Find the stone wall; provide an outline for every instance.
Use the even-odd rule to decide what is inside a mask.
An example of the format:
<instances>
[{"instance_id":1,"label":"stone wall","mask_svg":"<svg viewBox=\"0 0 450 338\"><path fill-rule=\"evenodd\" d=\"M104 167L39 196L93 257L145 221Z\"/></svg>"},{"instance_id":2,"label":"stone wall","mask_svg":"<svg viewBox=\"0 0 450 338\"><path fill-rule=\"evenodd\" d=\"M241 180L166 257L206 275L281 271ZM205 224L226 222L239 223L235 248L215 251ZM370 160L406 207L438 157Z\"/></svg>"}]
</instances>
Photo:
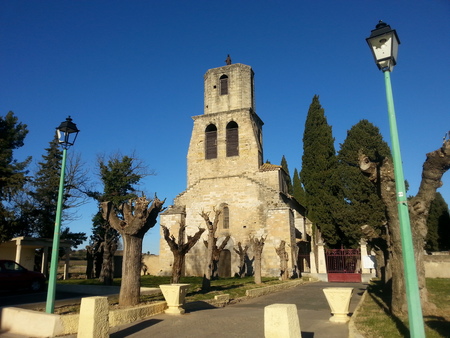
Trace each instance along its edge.
<instances>
[{"instance_id":1,"label":"stone wall","mask_svg":"<svg viewBox=\"0 0 450 338\"><path fill-rule=\"evenodd\" d=\"M425 273L426 278L450 278L450 254L444 255L424 255Z\"/></svg>"}]
</instances>

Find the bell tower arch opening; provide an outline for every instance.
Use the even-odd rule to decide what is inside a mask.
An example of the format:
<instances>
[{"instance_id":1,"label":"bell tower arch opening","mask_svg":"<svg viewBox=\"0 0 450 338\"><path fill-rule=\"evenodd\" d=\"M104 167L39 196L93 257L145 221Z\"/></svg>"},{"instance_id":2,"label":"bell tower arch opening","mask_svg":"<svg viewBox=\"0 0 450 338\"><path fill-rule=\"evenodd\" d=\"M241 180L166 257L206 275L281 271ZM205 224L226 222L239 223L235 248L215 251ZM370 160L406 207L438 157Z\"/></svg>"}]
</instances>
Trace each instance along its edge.
<instances>
[{"instance_id":1,"label":"bell tower arch opening","mask_svg":"<svg viewBox=\"0 0 450 338\"><path fill-rule=\"evenodd\" d=\"M217 127L213 124L209 124L205 130L205 159L212 159L217 158Z\"/></svg>"},{"instance_id":2,"label":"bell tower arch opening","mask_svg":"<svg viewBox=\"0 0 450 338\"><path fill-rule=\"evenodd\" d=\"M234 121L232 121L227 124L226 129L226 155L227 157L234 156L238 156L239 154L239 133L238 124Z\"/></svg>"},{"instance_id":3,"label":"bell tower arch opening","mask_svg":"<svg viewBox=\"0 0 450 338\"><path fill-rule=\"evenodd\" d=\"M220 78L220 95L228 95L228 76L226 75L222 75Z\"/></svg>"}]
</instances>

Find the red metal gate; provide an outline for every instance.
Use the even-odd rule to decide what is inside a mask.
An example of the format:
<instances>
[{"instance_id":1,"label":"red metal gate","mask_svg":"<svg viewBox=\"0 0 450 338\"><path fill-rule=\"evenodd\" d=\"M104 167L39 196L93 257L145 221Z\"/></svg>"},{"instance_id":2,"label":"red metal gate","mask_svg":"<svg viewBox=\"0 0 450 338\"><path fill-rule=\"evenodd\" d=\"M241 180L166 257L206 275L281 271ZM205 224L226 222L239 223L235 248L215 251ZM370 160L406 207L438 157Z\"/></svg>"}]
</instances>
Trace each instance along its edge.
<instances>
[{"instance_id":1,"label":"red metal gate","mask_svg":"<svg viewBox=\"0 0 450 338\"><path fill-rule=\"evenodd\" d=\"M360 249L327 249L325 253L326 253L326 262L328 278L328 282L361 282L361 260Z\"/></svg>"}]
</instances>

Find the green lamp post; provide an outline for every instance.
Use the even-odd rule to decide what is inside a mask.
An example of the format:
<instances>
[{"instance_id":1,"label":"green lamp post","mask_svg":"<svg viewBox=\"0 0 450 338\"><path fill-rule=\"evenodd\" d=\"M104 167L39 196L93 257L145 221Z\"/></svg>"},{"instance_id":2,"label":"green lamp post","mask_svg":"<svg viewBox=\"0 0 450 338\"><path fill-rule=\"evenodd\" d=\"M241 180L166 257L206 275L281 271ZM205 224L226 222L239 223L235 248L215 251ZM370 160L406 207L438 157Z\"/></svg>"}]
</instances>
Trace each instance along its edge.
<instances>
[{"instance_id":1,"label":"green lamp post","mask_svg":"<svg viewBox=\"0 0 450 338\"><path fill-rule=\"evenodd\" d=\"M390 74L397 62L398 46L400 43L396 31L392 30L390 26L380 20L375 29L371 31L371 35L366 40L373 54L376 63L379 69L384 72L391 139L392 154L394 167L394 173L400 228L403 261L405 274L405 282L409 322L411 337L425 337L424 326L420 297L412 236L403 170L400 149L394 106L390 76Z\"/></svg>"},{"instance_id":2,"label":"green lamp post","mask_svg":"<svg viewBox=\"0 0 450 338\"><path fill-rule=\"evenodd\" d=\"M75 123L73 123L70 115L65 121L61 123L57 130L59 142L63 149L63 153L60 178L55 224L55 230L53 240L51 261L47 295L46 310L47 313L53 313L54 309L58 263L61 221L64 189L67 150L68 148L73 145L77 137L79 131Z\"/></svg>"}]
</instances>

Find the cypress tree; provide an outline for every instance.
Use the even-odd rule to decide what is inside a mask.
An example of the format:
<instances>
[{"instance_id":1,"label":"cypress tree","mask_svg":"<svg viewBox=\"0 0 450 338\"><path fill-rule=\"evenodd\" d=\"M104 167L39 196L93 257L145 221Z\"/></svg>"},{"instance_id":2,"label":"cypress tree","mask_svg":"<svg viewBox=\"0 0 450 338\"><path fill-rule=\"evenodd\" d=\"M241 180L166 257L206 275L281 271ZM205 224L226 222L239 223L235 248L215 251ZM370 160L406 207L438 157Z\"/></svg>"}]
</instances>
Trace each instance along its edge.
<instances>
[{"instance_id":1,"label":"cypress tree","mask_svg":"<svg viewBox=\"0 0 450 338\"><path fill-rule=\"evenodd\" d=\"M301 205L306 206L306 202L305 193L303 187L301 183L300 177L297 169L295 167L293 177L293 195L294 197Z\"/></svg>"},{"instance_id":2,"label":"cypress tree","mask_svg":"<svg viewBox=\"0 0 450 338\"><path fill-rule=\"evenodd\" d=\"M300 178L305 190L307 214L309 219L319 228L325 241L328 246L338 246L340 239L338 228L333 215L338 207L337 203L340 192L335 178L337 166L337 161L331 127L327 122L323 109L319 101L319 97L315 95L309 108L304 130L303 141L302 169L300 173Z\"/></svg>"},{"instance_id":3,"label":"cypress tree","mask_svg":"<svg viewBox=\"0 0 450 338\"><path fill-rule=\"evenodd\" d=\"M386 221L385 212L385 206L375 185L362 173L359 167L359 153L362 152L373 162L380 162L386 157L390 157L390 150L387 144L383 139L378 128L366 120L361 120L347 132L347 136L343 144L341 144L338 156L338 174L340 186L343 196L340 207L335 215L343 235L342 240L344 245L352 247L358 247L361 236L361 226L368 224L374 229L381 234Z\"/></svg>"},{"instance_id":4,"label":"cypress tree","mask_svg":"<svg viewBox=\"0 0 450 338\"><path fill-rule=\"evenodd\" d=\"M288 193L291 195L293 195L293 187L292 182L289 171L288 166L287 160L286 159L284 155L283 154L281 162L281 166L285 171L287 173L288 181L287 180Z\"/></svg>"},{"instance_id":5,"label":"cypress tree","mask_svg":"<svg viewBox=\"0 0 450 338\"><path fill-rule=\"evenodd\" d=\"M428 232L427 233L425 249L429 251L442 251L450 249L450 218L449 209L447 204L441 194L437 191L435 198L431 204L427 221Z\"/></svg>"}]
</instances>

